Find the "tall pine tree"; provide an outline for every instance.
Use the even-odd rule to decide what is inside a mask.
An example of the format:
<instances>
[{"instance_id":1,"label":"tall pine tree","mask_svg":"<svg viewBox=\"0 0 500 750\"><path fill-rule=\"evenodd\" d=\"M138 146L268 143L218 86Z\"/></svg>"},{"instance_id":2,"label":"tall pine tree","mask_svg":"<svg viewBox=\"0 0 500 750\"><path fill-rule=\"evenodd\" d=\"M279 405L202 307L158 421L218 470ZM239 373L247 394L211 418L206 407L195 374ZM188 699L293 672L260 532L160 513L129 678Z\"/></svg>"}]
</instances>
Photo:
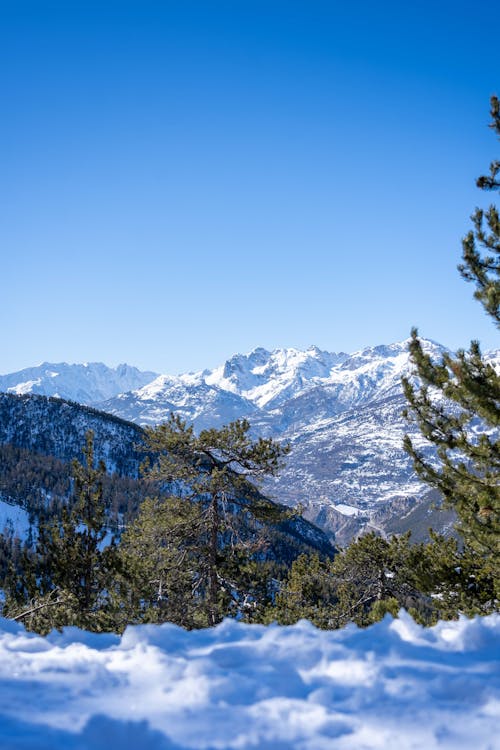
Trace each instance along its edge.
<instances>
[{"instance_id":1,"label":"tall pine tree","mask_svg":"<svg viewBox=\"0 0 500 750\"><path fill-rule=\"evenodd\" d=\"M201 511L193 516L194 528L185 532L196 537L196 552L198 563L198 596L203 599L207 626L215 625L227 614L245 606L251 596L238 572L263 543L260 532L264 527L262 522L283 520L285 511L260 495L253 483L267 475L275 475L289 449L270 439L251 440L248 420L238 420L220 429L206 429L195 435L193 428L172 414L169 422L147 430L147 448L156 458L149 472L149 477L168 483L178 496L197 504ZM238 565L233 564L237 557Z\"/></svg>"},{"instance_id":2,"label":"tall pine tree","mask_svg":"<svg viewBox=\"0 0 500 750\"><path fill-rule=\"evenodd\" d=\"M455 509L458 517L458 527L468 552L481 561L483 572L492 578L498 595L500 538L500 446L498 437L500 424L500 378L493 366L484 358L477 341L472 342L468 351L460 350L456 355L446 354L437 362L430 360L414 329L410 345L410 352L419 384L415 385L407 377L403 382L408 408L405 416L416 422L422 435L435 449L435 456L428 460L415 446L409 437L405 437L405 448L413 459L416 470L423 480L440 491L447 505ZM475 295L498 328L500 324L500 222L498 209L493 204L486 210L478 208L472 216L473 228L463 240L463 261L459 268L461 275L476 286ZM476 183L482 190L500 191L500 161L492 161L490 174L479 178ZM498 97L491 97L492 130L500 137L500 109ZM496 606L492 599L491 608Z\"/></svg>"}]
</instances>

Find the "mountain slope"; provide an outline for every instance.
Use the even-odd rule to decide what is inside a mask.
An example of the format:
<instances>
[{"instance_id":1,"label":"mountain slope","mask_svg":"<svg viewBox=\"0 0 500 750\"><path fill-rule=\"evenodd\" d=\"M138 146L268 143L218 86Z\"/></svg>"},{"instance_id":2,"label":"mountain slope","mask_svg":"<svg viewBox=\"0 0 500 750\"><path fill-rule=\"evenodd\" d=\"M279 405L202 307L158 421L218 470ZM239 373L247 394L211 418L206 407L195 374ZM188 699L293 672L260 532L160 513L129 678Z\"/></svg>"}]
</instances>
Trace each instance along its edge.
<instances>
[{"instance_id":1,"label":"mountain slope","mask_svg":"<svg viewBox=\"0 0 500 750\"><path fill-rule=\"evenodd\" d=\"M85 434L89 429L95 433L96 459L104 461L108 471L124 476L137 477L143 455L134 447L142 441L143 431L139 426L109 415L103 414L92 408L54 398L32 395L17 396L13 394L0 393L0 444L8 444L65 461L70 461L74 459L83 460L82 448L85 444Z\"/></svg>"},{"instance_id":2,"label":"mountain slope","mask_svg":"<svg viewBox=\"0 0 500 750\"><path fill-rule=\"evenodd\" d=\"M10 517L16 512L15 505L22 506L31 512L42 504L55 504L66 501L69 494L71 473L68 463L75 458L81 461L86 431L90 429L94 432L94 448L96 460L103 460L112 476L106 478L103 497L115 523L119 517L132 518L144 496L168 491L168 487L159 488L139 479L140 465L146 456L140 447L145 433L141 427L92 408L54 398L32 395L19 396L0 393L0 500L7 500L13 510ZM331 556L334 551L325 534L306 520L299 517L293 517L269 526L270 542L266 552L267 556L290 561L303 552L314 551ZM8 507L3 515L8 518Z\"/></svg>"},{"instance_id":3,"label":"mountain slope","mask_svg":"<svg viewBox=\"0 0 500 750\"><path fill-rule=\"evenodd\" d=\"M166 420L173 411L189 422L194 422L198 430L215 426L219 427L241 417L251 418L257 411L257 407L241 395L226 391L215 385L208 385L200 374L174 377L162 375L138 390L122 394L98 404L99 409L143 425L154 425Z\"/></svg>"}]
</instances>

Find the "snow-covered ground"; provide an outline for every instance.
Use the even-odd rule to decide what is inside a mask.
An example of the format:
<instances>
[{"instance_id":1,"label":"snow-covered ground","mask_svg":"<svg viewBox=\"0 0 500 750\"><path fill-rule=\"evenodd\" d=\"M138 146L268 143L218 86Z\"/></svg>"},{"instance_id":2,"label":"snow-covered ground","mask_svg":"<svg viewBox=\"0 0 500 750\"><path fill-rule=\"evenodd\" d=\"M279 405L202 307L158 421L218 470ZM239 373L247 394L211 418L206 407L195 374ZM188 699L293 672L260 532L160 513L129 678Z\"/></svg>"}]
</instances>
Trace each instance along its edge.
<instances>
[{"instance_id":1,"label":"snow-covered ground","mask_svg":"<svg viewBox=\"0 0 500 750\"><path fill-rule=\"evenodd\" d=\"M10 527L14 533L16 535L23 539L27 537L30 525L28 513L18 505L0 500L0 534Z\"/></svg>"},{"instance_id":2,"label":"snow-covered ground","mask_svg":"<svg viewBox=\"0 0 500 750\"><path fill-rule=\"evenodd\" d=\"M431 750L435 748L493 750L500 748L500 684L499 653L500 615L440 624L431 629L420 628L403 612L397 621L389 617L364 631L351 626L339 631L321 632L305 621L291 627L245 625L229 620L214 629L186 632L172 625L131 627L122 636L89 634L72 628L43 638L28 633L16 623L0 619L0 747L4 750L187 750L250 750L372 750Z\"/></svg>"}]
</instances>

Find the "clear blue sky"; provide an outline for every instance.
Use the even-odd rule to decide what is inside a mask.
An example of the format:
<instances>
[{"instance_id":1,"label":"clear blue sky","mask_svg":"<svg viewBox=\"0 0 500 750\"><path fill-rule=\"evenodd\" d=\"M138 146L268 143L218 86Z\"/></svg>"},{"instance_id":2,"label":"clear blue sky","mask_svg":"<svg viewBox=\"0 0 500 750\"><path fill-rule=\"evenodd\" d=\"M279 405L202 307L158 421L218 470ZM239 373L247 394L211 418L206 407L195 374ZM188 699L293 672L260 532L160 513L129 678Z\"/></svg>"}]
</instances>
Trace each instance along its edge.
<instances>
[{"instance_id":1,"label":"clear blue sky","mask_svg":"<svg viewBox=\"0 0 500 750\"><path fill-rule=\"evenodd\" d=\"M500 150L489 125L489 95L500 92L499 48L500 2L318 2L314 0L94 1L0 1L1 165L0 175L1 311L0 372L5 373L46 360L125 362L158 371L175 373L217 364L233 353L255 347L308 346L347 351L406 338L413 324L424 335L456 348L477 337L485 349L498 346L497 334L456 269L470 214L485 198L474 182Z\"/></svg>"}]
</instances>

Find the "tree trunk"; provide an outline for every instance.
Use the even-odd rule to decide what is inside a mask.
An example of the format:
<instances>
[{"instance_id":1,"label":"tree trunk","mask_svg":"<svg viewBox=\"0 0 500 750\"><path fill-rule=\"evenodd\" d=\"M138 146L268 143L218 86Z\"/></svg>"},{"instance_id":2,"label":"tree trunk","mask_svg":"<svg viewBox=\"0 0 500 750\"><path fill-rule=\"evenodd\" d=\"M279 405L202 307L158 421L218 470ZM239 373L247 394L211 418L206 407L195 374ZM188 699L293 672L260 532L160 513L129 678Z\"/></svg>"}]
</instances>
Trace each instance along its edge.
<instances>
[{"instance_id":1,"label":"tree trunk","mask_svg":"<svg viewBox=\"0 0 500 750\"><path fill-rule=\"evenodd\" d=\"M210 528L209 551L209 569L208 573L209 577L208 594L208 616L209 626L213 626L220 622L220 618L218 604L218 588L217 561L218 539L220 522L218 501L218 497L215 493L210 504L209 518Z\"/></svg>"}]
</instances>

